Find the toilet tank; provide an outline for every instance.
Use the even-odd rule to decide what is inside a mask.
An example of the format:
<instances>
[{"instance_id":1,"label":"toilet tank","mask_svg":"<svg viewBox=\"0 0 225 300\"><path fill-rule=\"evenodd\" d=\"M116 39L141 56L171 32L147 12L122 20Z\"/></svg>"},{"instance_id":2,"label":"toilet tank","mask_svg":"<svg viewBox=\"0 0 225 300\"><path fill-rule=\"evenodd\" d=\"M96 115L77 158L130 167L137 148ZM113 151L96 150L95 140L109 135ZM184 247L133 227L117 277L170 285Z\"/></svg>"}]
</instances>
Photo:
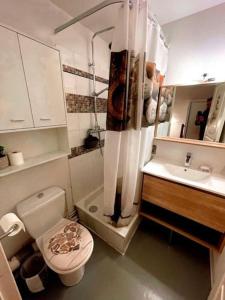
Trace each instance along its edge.
<instances>
[{"instance_id":1,"label":"toilet tank","mask_svg":"<svg viewBox=\"0 0 225 300\"><path fill-rule=\"evenodd\" d=\"M29 234L35 239L39 237L53 226L64 217L65 213L65 191L59 187L50 187L45 189L18 203L16 207L18 215L23 222Z\"/></svg>"}]
</instances>

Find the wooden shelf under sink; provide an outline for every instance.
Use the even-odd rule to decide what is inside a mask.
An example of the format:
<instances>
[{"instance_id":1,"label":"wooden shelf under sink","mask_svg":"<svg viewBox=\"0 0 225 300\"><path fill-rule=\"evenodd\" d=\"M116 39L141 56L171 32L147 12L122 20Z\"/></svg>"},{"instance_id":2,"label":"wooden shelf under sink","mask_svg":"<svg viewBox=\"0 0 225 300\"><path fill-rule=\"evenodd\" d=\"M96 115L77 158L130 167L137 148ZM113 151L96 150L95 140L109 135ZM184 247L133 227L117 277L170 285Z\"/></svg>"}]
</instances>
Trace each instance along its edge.
<instances>
[{"instance_id":1,"label":"wooden shelf under sink","mask_svg":"<svg viewBox=\"0 0 225 300\"><path fill-rule=\"evenodd\" d=\"M210 249L214 249L220 252L221 243L222 237L223 239L223 234L198 223L173 213L164 209L151 204L148 202L142 201L142 205L140 215L163 226L188 238L201 245Z\"/></svg>"},{"instance_id":2,"label":"wooden shelf under sink","mask_svg":"<svg viewBox=\"0 0 225 300\"><path fill-rule=\"evenodd\" d=\"M140 209L140 215L146 218L162 225L210 249L215 249L220 252L222 251L225 245L225 198L217 195L176 183L154 176L144 174L142 194L142 199Z\"/></svg>"}]
</instances>

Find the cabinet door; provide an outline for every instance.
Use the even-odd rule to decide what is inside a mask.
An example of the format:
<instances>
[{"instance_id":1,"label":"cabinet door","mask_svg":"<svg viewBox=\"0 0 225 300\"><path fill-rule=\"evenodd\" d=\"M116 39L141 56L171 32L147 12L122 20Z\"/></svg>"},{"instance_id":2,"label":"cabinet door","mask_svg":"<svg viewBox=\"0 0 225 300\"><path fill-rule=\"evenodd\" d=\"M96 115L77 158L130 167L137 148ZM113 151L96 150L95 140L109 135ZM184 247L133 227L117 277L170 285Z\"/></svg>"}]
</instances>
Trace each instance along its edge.
<instances>
[{"instance_id":1,"label":"cabinet door","mask_svg":"<svg viewBox=\"0 0 225 300\"><path fill-rule=\"evenodd\" d=\"M17 33L0 26L0 95L0 130L6 130L26 128L33 127L33 122L26 84L23 68L19 45Z\"/></svg>"},{"instance_id":2,"label":"cabinet door","mask_svg":"<svg viewBox=\"0 0 225 300\"><path fill-rule=\"evenodd\" d=\"M19 35L19 38L27 83L34 121L35 127L62 125L66 124L66 120L64 100L61 71L59 52L56 50L24 36Z\"/></svg>"}]
</instances>

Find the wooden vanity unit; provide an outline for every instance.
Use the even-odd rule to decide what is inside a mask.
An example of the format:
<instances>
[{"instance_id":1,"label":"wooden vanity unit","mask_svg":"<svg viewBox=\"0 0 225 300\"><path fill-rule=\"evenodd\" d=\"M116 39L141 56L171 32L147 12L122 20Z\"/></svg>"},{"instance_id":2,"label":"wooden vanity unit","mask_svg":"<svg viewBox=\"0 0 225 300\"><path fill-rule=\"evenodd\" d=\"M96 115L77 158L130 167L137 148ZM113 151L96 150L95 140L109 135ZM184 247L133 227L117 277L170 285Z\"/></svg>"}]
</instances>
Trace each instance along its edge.
<instances>
[{"instance_id":1,"label":"wooden vanity unit","mask_svg":"<svg viewBox=\"0 0 225 300\"><path fill-rule=\"evenodd\" d=\"M140 209L140 215L164 226L206 247L216 249L220 253L225 245L225 197L220 196L174 182L154 176L146 174L144 174L143 180L142 199Z\"/></svg>"}]
</instances>

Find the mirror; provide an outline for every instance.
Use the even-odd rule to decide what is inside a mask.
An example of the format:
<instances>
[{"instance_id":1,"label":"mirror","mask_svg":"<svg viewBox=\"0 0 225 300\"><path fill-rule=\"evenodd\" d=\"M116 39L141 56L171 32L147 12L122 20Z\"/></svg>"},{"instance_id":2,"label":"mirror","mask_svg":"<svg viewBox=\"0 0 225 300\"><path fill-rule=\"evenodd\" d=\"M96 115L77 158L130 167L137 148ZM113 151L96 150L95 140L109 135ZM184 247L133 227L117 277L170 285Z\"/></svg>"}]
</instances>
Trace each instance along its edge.
<instances>
[{"instance_id":1,"label":"mirror","mask_svg":"<svg viewBox=\"0 0 225 300\"><path fill-rule=\"evenodd\" d=\"M199 84L186 86L178 85L180 86L163 86L161 89L159 98L155 137L169 137L205 141L225 143L225 83L203 83Z\"/></svg>"}]
</instances>

